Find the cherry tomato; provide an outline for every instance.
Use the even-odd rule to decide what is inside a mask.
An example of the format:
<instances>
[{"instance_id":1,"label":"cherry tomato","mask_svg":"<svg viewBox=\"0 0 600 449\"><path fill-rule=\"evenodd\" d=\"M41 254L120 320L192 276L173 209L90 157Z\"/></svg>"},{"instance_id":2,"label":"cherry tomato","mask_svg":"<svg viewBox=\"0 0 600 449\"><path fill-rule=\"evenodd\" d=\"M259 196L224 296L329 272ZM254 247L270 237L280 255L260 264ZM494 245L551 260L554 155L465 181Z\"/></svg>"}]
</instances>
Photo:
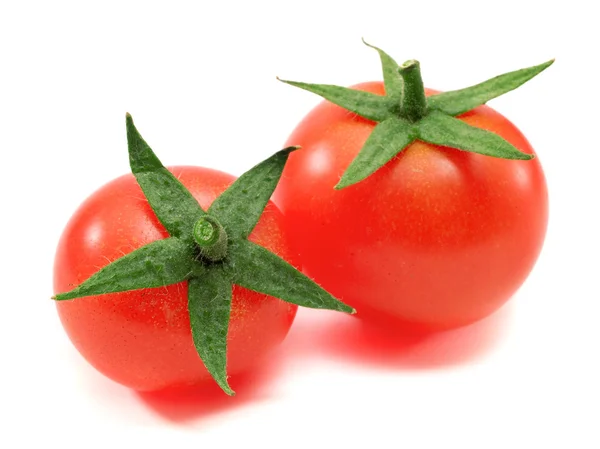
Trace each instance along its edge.
<instances>
[{"instance_id":1,"label":"cherry tomato","mask_svg":"<svg viewBox=\"0 0 600 449\"><path fill-rule=\"evenodd\" d=\"M92 365L111 379L137 390L154 390L213 382L193 344L187 305L187 285L182 283L165 287L79 298L72 301L58 301L56 305L62 324L76 348ZM129 174L116 179L99 189L82 204L70 220L59 242L54 265L54 292L64 292L81 283L110 262L150 242L168 237L168 233L156 218L133 175ZM235 374L250 368L268 351L284 339L295 317L297 306L234 285L228 337L228 374ZM169 168L205 209L235 180L234 176L205 168L185 166ZM270 250L294 265L299 265L282 230L282 214L273 203L269 203L249 239Z\"/></svg>"},{"instance_id":2,"label":"cherry tomato","mask_svg":"<svg viewBox=\"0 0 600 449\"><path fill-rule=\"evenodd\" d=\"M358 317L409 324L428 329L445 329L466 325L487 316L503 305L526 279L541 250L547 224L548 202L545 178L538 158L528 161L506 160L415 141L367 179L341 190L333 188L366 141L376 124L328 102L322 102L305 117L289 137L288 144L300 145L303 149L291 155L273 199L285 215L285 227L300 254L305 273L338 298L357 309ZM468 124L497 133L525 153L535 153L526 138L510 121L489 107L481 106L458 117ZM357 84L354 88L384 95L383 82ZM427 96L437 92L426 89Z\"/></svg>"}]
</instances>

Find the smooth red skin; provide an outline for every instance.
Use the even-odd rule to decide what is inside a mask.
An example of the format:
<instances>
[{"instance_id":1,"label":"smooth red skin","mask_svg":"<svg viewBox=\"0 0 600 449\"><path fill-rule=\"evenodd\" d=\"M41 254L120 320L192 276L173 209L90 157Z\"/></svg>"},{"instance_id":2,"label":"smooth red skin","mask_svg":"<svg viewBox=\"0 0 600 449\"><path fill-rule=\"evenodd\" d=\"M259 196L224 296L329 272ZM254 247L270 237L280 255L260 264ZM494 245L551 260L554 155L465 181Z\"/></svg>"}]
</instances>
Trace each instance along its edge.
<instances>
[{"instance_id":1,"label":"smooth red skin","mask_svg":"<svg viewBox=\"0 0 600 449\"><path fill-rule=\"evenodd\" d=\"M538 158L528 161L510 161L419 142L413 143L373 175L357 184L338 191L333 189L376 125L328 102L322 102L306 116L289 137L286 145L299 145L303 148L291 155L273 199L284 214L286 227L301 256L304 271L332 294L357 309L359 317L414 325L428 329L443 329L463 326L491 314L509 299L528 276L541 250L547 224L548 208L546 183ZM504 117L487 106L481 106L459 117L463 121L498 134L526 153L533 153L533 149L518 129ZM353 87L384 95L382 82L369 82ZM428 96L437 91L427 90Z\"/></svg>"},{"instance_id":2,"label":"smooth red skin","mask_svg":"<svg viewBox=\"0 0 600 449\"><path fill-rule=\"evenodd\" d=\"M56 303L62 324L76 348L92 365L111 379L137 390L155 390L199 384L212 380L193 346L187 307L187 284L181 283L172 286L88 297ZM91 195L73 215L63 233L57 249L54 270L54 293L72 289L108 263L150 242L168 237L168 233L158 221L132 175L125 175L110 182ZM256 364L265 353L284 339L293 321L297 306L234 285L228 340L228 375L239 373ZM236 177L217 171L198 167L174 167L170 169L206 210L215 198L231 184ZM298 267L298 260L294 258L282 229L282 213L270 201L249 239L267 248Z\"/></svg>"}]
</instances>

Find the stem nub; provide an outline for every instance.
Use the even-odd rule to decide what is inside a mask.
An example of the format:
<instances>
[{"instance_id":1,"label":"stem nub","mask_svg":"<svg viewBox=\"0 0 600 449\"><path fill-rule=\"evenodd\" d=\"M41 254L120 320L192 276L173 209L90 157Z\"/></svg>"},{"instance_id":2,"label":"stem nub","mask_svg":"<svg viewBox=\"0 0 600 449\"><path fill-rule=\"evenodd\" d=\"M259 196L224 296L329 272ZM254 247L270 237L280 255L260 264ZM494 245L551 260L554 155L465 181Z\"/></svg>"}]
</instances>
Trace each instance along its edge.
<instances>
[{"instance_id":1,"label":"stem nub","mask_svg":"<svg viewBox=\"0 0 600 449\"><path fill-rule=\"evenodd\" d=\"M422 118L427 112L427 102L420 70L420 65L418 61L414 60L408 60L399 67L399 72L402 77L404 82L403 95L401 102L401 114L407 119L412 122L416 122Z\"/></svg>"},{"instance_id":2,"label":"stem nub","mask_svg":"<svg viewBox=\"0 0 600 449\"><path fill-rule=\"evenodd\" d=\"M224 259L227 253L227 245L228 241L227 234L224 228L215 218L208 215L204 215L195 223L193 231L193 237L200 250L201 256L213 262L216 262Z\"/></svg>"}]
</instances>

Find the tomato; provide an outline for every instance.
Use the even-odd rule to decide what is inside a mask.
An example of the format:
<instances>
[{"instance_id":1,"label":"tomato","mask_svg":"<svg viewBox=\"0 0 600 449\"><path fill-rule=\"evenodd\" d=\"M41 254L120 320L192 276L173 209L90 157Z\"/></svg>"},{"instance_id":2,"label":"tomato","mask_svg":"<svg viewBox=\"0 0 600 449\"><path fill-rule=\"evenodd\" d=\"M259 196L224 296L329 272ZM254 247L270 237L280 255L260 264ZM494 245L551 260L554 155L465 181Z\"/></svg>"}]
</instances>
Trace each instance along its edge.
<instances>
[{"instance_id":1,"label":"tomato","mask_svg":"<svg viewBox=\"0 0 600 449\"><path fill-rule=\"evenodd\" d=\"M191 335L186 282L163 287L85 297L70 301L56 301L60 319L73 344L92 365L111 379L137 390L154 390L213 382L195 348ZM157 219L133 175L129 174L113 180L90 196L73 215L60 239L54 264L54 292L64 292L81 283L110 262L150 242L168 237L168 233ZM298 306L235 285L233 289L232 309L229 327L227 355L229 375L250 369L266 353L284 339L293 321ZM234 176L204 168L184 166L169 168L205 209L235 180ZM295 265L299 264L282 230L282 214L273 203L269 203L249 239L270 250Z\"/></svg>"},{"instance_id":2,"label":"tomato","mask_svg":"<svg viewBox=\"0 0 600 449\"><path fill-rule=\"evenodd\" d=\"M300 254L304 272L339 299L356 308L358 317L408 324L427 329L448 329L469 324L494 312L512 296L529 274L541 250L548 219L548 202L545 178L538 158L527 161L501 159L416 141L365 180L341 190L333 188L362 147L376 124L329 102L322 102L305 117L289 137L288 144L299 145L303 150L291 155L273 199L285 215L285 226ZM520 131L501 114L484 105L458 116L465 123L497 133L524 153L533 154L533 149ZM383 82L357 84L356 89L384 95ZM426 89L426 95L437 93Z\"/></svg>"}]
</instances>

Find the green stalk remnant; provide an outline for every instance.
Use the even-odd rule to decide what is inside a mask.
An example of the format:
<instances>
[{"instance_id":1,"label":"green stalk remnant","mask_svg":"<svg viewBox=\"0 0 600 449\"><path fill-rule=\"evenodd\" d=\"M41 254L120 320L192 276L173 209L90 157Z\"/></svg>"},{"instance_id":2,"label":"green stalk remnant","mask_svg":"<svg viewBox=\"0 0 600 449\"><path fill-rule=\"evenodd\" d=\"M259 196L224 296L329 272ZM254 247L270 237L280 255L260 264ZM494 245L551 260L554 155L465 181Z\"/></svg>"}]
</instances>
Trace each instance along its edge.
<instances>
[{"instance_id":1,"label":"green stalk remnant","mask_svg":"<svg viewBox=\"0 0 600 449\"><path fill-rule=\"evenodd\" d=\"M201 255L207 259L214 262L222 260L227 255L227 245L228 241L227 234L223 227L215 218L205 215L198 220L194 226L193 235L195 241L199 248Z\"/></svg>"},{"instance_id":2,"label":"green stalk remnant","mask_svg":"<svg viewBox=\"0 0 600 449\"><path fill-rule=\"evenodd\" d=\"M426 115L427 109L427 100L425 94L424 87L421 75L419 62L415 60L409 60L400 66L399 72L404 82L403 94L401 104L401 115L411 122L417 122Z\"/></svg>"}]
</instances>

